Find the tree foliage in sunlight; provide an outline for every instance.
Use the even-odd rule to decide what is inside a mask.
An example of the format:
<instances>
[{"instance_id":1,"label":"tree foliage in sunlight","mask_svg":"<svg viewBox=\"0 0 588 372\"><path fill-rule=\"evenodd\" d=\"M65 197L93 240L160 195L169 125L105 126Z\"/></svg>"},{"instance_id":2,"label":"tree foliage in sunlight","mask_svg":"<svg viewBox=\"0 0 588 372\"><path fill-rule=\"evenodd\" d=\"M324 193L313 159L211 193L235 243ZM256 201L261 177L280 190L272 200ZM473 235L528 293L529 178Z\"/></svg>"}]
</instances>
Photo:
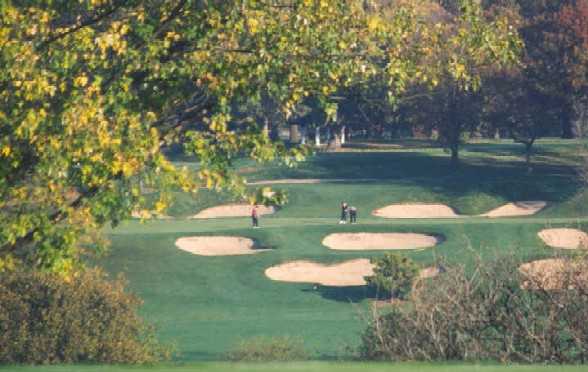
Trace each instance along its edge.
<instances>
[{"instance_id":1,"label":"tree foliage in sunlight","mask_svg":"<svg viewBox=\"0 0 588 372\"><path fill-rule=\"evenodd\" d=\"M378 77L387 83L389 101L394 102L410 86L418 82L434 86L445 76L451 76L462 90L479 87L478 66L488 61L501 65L515 60L518 39L503 16L485 17L476 1L461 1L461 11L450 25L423 19L417 11L421 0L402 1L385 9L386 18L366 6L363 1L307 0L280 1L156 0L6 1L0 5L0 211L0 260L65 273L75 269L82 251L95 251L106 245L98 230L104 225L126 219L133 210L145 208L141 187L153 187L164 191L155 206L157 212L163 211L170 200L167 191L173 188L194 192L201 187L232 190L245 196L245 181L231 172L233 159L245 155L259 161L280 159L289 165L305 156L304 149L290 149L271 140L251 117L235 121L234 110L239 102L259 102L267 94L287 118L304 97L314 96L328 115L337 111L330 97L343 87ZM161 148L176 142L183 143L187 152L195 154L200 164L196 172L176 167L162 155ZM447 27L452 31L446 43Z\"/></svg>"}]
</instances>

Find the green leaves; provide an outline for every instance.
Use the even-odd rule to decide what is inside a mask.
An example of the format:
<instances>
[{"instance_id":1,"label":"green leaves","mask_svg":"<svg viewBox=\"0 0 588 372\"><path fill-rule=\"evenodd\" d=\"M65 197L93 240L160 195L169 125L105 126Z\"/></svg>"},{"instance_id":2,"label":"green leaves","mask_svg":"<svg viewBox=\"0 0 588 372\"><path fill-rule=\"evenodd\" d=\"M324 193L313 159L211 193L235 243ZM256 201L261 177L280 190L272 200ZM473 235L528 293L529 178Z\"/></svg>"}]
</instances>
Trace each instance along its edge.
<instances>
[{"instance_id":1,"label":"green leaves","mask_svg":"<svg viewBox=\"0 0 588 372\"><path fill-rule=\"evenodd\" d=\"M282 144L271 142L258 123L239 117L236 107L243 103L262 105L271 98L276 110L287 118L303 100L311 98L321 103L326 115L334 122L338 109L333 97L343 87L374 80L387 81L392 101L414 84L427 82L433 85L449 76L472 87L476 85L477 68L488 50L505 61L512 55L500 51L512 44L503 34L506 23L489 24L477 11L468 11L458 25L472 26L456 36L448 57L442 37L460 28L431 24L418 11L422 1L403 1L381 13L367 11L359 0L296 0L283 6L252 0L214 2L158 0L146 4L139 1L76 3L65 9L61 3L37 1L7 3L0 10L3 21L0 32L0 160L0 257L15 253L43 267L66 271L65 260L75 261L85 246L82 237L100 240L96 231L107 222L115 223L143 207L142 187L154 187L166 193L177 188L192 192L203 186L245 194L244 180L232 173L233 160L244 155L261 162L279 159L291 166L309 153L306 148L288 149ZM160 154L160 148L181 141L188 153L195 155L200 163L197 173L177 168ZM471 54L458 53L458 46L473 50ZM162 210L169 201L164 196L158 205Z\"/></svg>"}]
</instances>

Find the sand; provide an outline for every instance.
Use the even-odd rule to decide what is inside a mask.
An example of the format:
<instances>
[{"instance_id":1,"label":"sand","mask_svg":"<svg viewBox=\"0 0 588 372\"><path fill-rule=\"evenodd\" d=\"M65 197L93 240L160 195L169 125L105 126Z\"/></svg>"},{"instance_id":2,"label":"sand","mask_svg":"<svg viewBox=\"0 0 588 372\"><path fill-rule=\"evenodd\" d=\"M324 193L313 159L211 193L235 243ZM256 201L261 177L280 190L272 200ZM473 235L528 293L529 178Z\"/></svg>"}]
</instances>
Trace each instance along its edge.
<instances>
[{"instance_id":1,"label":"sand","mask_svg":"<svg viewBox=\"0 0 588 372\"><path fill-rule=\"evenodd\" d=\"M371 264L369 259L355 259L336 264L328 265L305 260L292 261L271 267L265 270L265 275L271 280L288 282L320 284L326 286L361 286L366 284L364 277L373 275L373 264ZM418 278L424 279L433 277L439 274L439 270L434 267L422 269Z\"/></svg>"},{"instance_id":2,"label":"sand","mask_svg":"<svg viewBox=\"0 0 588 372\"><path fill-rule=\"evenodd\" d=\"M551 229L545 229L539 232L538 235L545 244L553 248L572 249L588 249L588 235L587 233L577 229L567 228L555 228Z\"/></svg>"},{"instance_id":3,"label":"sand","mask_svg":"<svg viewBox=\"0 0 588 372\"><path fill-rule=\"evenodd\" d=\"M180 249L193 254L207 256L245 255L250 254L254 254L268 251L268 249L255 249L255 242L249 238L228 236L199 236L195 237L184 237L176 240L175 245Z\"/></svg>"},{"instance_id":4,"label":"sand","mask_svg":"<svg viewBox=\"0 0 588 372\"><path fill-rule=\"evenodd\" d=\"M506 204L481 215L481 216L486 217L494 218L499 217L507 217L526 216L535 214L544 208L548 204L544 201L520 201Z\"/></svg>"},{"instance_id":5,"label":"sand","mask_svg":"<svg viewBox=\"0 0 588 372\"><path fill-rule=\"evenodd\" d=\"M439 239L435 236L422 234L410 233L335 233L327 236L323 239L322 244L334 250L400 250L426 248L434 246L439 243Z\"/></svg>"},{"instance_id":6,"label":"sand","mask_svg":"<svg viewBox=\"0 0 588 372\"><path fill-rule=\"evenodd\" d=\"M215 218L230 217L247 217L251 215L252 206L247 204L229 204L212 207L205 209L190 218L197 219ZM266 215L275 213L276 209L272 206L269 207L265 206L258 206L258 215Z\"/></svg>"},{"instance_id":7,"label":"sand","mask_svg":"<svg viewBox=\"0 0 588 372\"><path fill-rule=\"evenodd\" d=\"M367 284L363 277L373 275L373 266L368 259L356 259L337 264L329 265L303 260L293 261L271 267L265 270L265 275L272 280L289 282L306 283L315 283L327 286L359 286Z\"/></svg>"},{"instance_id":8,"label":"sand","mask_svg":"<svg viewBox=\"0 0 588 372\"><path fill-rule=\"evenodd\" d=\"M393 204L373 211L372 214L379 217L390 218L450 218L465 217L459 215L449 206L442 204L424 204L417 203L413 204ZM533 215L543 209L548 204L544 201L520 201L506 204L490 211L479 216L492 218L503 217L513 217Z\"/></svg>"},{"instance_id":9,"label":"sand","mask_svg":"<svg viewBox=\"0 0 588 372\"><path fill-rule=\"evenodd\" d=\"M535 289L554 290L563 289L565 282L569 280L576 281L588 281L588 272L581 270L584 265L580 265L572 260L556 259L543 259L526 263L520 266L519 270L526 279L521 286L526 289ZM571 274L576 276L574 279L566 276ZM579 272L573 272L577 270Z\"/></svg>"},{"instance_id":10,"label":"sand","mask_svg":"<svg viewBox=\"0 0 588 372\"><path fill-rule=\"evenodd\" d=\"M422 204L393 204L373 211L372 214L379 217L390 218L454 218L461 217L450 207L443 204Z\"/></svg>"}]
</instances>

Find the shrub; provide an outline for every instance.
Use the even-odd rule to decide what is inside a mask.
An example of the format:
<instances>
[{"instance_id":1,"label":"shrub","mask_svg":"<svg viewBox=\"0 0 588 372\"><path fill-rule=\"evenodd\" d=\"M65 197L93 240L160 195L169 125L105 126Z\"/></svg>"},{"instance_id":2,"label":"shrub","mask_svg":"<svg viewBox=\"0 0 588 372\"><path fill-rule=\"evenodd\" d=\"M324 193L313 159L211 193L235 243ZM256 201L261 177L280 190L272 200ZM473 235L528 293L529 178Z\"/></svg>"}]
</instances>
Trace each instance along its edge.
<instances>
[{"instance_id":1,"label":"shrub","mask_svg":"<svg viewBox=\"0 0 588 372\"><path fill-rule=\"evenodd\" d=\"M584 363L588 357L588 283L585 274L588 270L588 260L583 258L565 266L563 275L557 276L560 281L559 289L545 288L541 280L522 276L515 261L511 259L502 259L490 265L479 264L471 273L460 267L451 268L433 281L419 281L411 293L409 306L395 308L385 315L378 315L375 310L370 324L363 335L360 352L363 357L369 359L402 360L489 360L537 363L541 362Z\"/></svg>"},{"instance_id":2,"label":"shrub","mask_svg":"<svg viewBox=\"0 0 588 372\"><path fill-rule=\"evenodd\" d=\"M285 336L283 337L275 337L271 338L263 337L257 337L250 339L241 341L234 349L227 354L227 359L234 361L249 361L253 362L270 361L298 361L308 359L308 355L304 348L303 339Z\"/></svg>"},{"instance_id":3,"label":"shrub","mask_svg":"<svg viewBox=\"0 0 588 372\"><path fill-rule=\"evenodd\" d=\"M374 276L364 277L368 285L376 289L378 293L382 293L394 298L404 298L410 291L414 281L417 277L419 273L419 268L410 258L390 253L386 253L382 258L372 258L370 263L374 264Z\"/></svg>"},{"instance_id":4,"label":"shrub","mask_svg":"<svg viewBox=\"0 0 588 372\"><path fill-rule=\"evenodd\" d=\"M68 280L53 274L34 272L0 272L0 363L27 363L40 364L85 362L108 363L136 363L153 362L169 356L167 351L155 341L152 328L146 325L136 312L141 300L123 290L126 284L122 279L108 280L104 273L96 269L92 269L80 273Z\"/></svg>"}]
</instances>

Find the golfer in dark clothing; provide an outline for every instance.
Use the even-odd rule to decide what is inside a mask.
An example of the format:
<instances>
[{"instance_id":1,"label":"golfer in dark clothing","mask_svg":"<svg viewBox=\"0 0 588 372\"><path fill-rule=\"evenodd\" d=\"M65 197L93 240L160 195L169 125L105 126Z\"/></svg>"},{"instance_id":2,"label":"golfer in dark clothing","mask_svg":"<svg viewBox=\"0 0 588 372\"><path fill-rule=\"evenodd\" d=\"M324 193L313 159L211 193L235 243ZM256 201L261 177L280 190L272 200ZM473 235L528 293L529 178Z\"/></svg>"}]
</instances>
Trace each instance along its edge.
<instances>
[{"instance_id":1,"label":"golfer in dark clothing","mask_svg":"<svg viewBox=\"0 0 588 372\"><path fill-rule=\"evenodd\" d=\"M251 212L252 226L255 228L259 227L258 224L258 217L257 206L253 206Z\"/></svg>"},{"instance_id":2,"label":"golfer in dark clothing","mask_svg":"<svg viewBox=\"0 0 588 372\"><path fill-rule=\"evenodd\" d=\"M357 221L357 211L356 207L352 206L350 207L349 208L349 215L350 223L356 223Z\"/></svg>"},{"instance_id":3,"label":"golfer in dark clothing","mask_svg":"<svg viewBox=\"0 0 588 372\"><path fill-rule=\"evenodd\" d=\"M341 213L340 224L345 224L347 220L348 208L348 207L347 203L343 202L341 204Z\"/></svg>"}]
</instances>

